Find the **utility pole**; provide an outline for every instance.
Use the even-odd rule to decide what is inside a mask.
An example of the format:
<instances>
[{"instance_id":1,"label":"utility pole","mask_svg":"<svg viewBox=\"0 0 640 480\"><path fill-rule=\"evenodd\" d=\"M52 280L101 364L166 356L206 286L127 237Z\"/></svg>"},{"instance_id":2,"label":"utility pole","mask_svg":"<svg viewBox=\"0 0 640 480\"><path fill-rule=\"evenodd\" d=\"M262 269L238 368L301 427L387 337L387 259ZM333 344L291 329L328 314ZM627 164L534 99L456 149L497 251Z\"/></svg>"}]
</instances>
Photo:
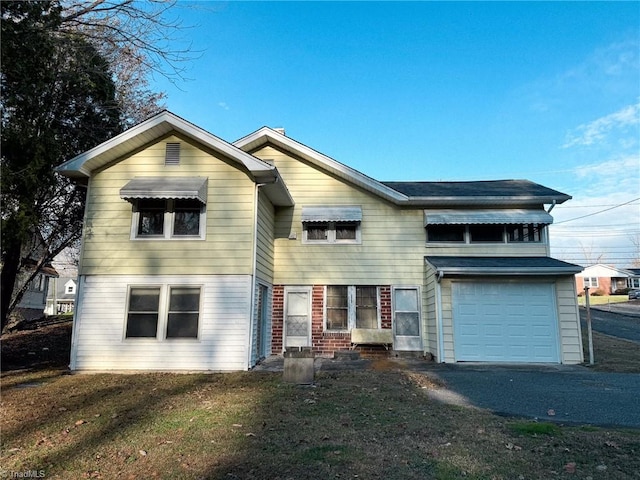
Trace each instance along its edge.
<instances>
[{"instance_id":1,"label":"utility pole","mask_svg":"<svg viewBox=\"0 0 640 480\"><path fill-rule=\"evenodd\" d=\"M590 365L594 365L594 359L593 342L592 333L591 316L590 307L589 290L589 286L584 287L585 295L585 302L587 321L588 336L589 352L589 361Z\"/></svg>"}]
</instances>

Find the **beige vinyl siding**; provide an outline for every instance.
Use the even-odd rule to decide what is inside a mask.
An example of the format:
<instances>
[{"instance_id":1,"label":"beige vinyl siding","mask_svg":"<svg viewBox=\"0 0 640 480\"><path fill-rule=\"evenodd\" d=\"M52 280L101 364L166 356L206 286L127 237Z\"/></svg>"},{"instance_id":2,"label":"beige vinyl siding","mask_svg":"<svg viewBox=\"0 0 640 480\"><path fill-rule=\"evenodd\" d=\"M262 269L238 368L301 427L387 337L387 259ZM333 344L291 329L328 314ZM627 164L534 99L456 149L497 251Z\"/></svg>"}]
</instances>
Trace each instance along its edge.
<instances>
[{"instance_id":1,"label":"beige vinyl siding","mask_svg":"<svg viewBox=\"0 0 640 480\"><path fill-rule=\"evenodd\" d=\"M521 242L523 243L510 243L460 244L452 243L446 246L440 243L435 245L431 244L427 244L428 255L438 256L438 255L461 256L548 256L548 247L545 242L535 243Z\"/></svg>"},{"instance_id":2,"label":"beige vinyl siding","mask_svg":"<svg viewBox=\"0 0 640 480\"><path fill-rule=\"evenodd\" d=\"M257 277L271 283L273 282L274 268L274 230L275 214L273 206L264 193L259 190L258 204L257 227L256 263Z\"/></svg>"},{"instance_id":3,"label":"beige vinyl siding","mask_svg":"<svg viewBox=\"0 0 640 480\"><path fill-rule=\"evenodd\" d=\"M455 362L453 322L452 285L451 280L443 278L440 283L441 287L441 312L442 318L441 322L443 333L442 331L443 343L443 362Z\"/></svg>"},{"instance_id":4,"label":"beige vinyl siding","mask_svg":"<svg viewBox=\"0 0 640 480\"><path fill-rule=\"evenodd\" d=\"M425 274L423 300L424 304L423 311L423 321L426 326L425 330L426 336L423 333L423 341L426 346L425 350L430 353L439 361L438 356L438 326L437 317L438 313L437 308L437 285L436 280L437 276L435 270L427 264L425 267Z\"/></svg>"},{"instance_id":5,"label":"beige vinyl siding","mask_svg":"<svg viewBox=\"0 0 640 480\"><path fill-rule=\"evenodd\" d=\"M558 310L558 321L560 330L561 350L561 355L562 363L569 364L576 364L584 362L584 356L582 344L581 327L579 317L579 312L576 300L575 277L573 276L559 277L556 283L556 302Z\"/></svg>"},{"instance_id":6,"label":"beige vinyl siding","mask_svg":"<svg viewBox=\"0 0 640 480\"><path fill-rule=\"evenodd\" d=\"M269 146L253 154L261 158L273 159L296 203L295 207L278 210L276 214L275 247L275 284L422 284L423 258L425 254L425 239L422 210L403 210L309 165L302 161L290 157ZM302 244L303 232L301 217L302 206L357 205L362 207L361 245ZM297 239L289 239L290 233L295 233Z\"/></svg>"},{"instance_id":7,"label":"beige vinyl siding","mask_svg":"<svg viewBox=\"0 0 640 480\"><path fill-rule=\"evenodd\" d=\"M251 274L252 262L254 182L233 164L216 157L177 137L169 137L94 174L90 180L85 217L85 236L80 268L80 274L239 274ZM135 176L199 176L208 177L208 196L205 240L131 240L132 204L120 198L119 190ZM164 166L165 146L166 142L181 142L181 157L179 166Z\"/></svg>"},{"instance_id":8,"label":"beige vinyl siding","mask_svg":"<svg viewBox=\"0 0 640 480\"><path fill-rule=\"evenodd\" d=\"M248 360L247 341L249 326L251 277L247 276L93 276L81 277L82 291L74 322L73 344L71 359L73 370L162 370L208 370L213 371L246 370ZM198 340L186 339L182 340L124 339L129 285L201 285L202 291Z\"/></svg>"}]
</instances>

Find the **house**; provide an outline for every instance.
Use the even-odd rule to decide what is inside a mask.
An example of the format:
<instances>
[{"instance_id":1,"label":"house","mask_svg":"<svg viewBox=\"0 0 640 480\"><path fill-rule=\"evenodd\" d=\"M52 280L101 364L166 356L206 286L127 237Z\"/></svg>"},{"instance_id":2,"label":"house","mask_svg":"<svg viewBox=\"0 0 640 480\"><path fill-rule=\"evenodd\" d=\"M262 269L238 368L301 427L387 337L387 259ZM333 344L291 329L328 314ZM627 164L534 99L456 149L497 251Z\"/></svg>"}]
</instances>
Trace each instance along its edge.
<instances>
[{"instance_id":1,"label":"house","mask_svg":"<svg viewBox=\"0 0 640 480\"><path fill-rule=\"evenodd\" d=\"M43 317L46 306L46 298L50 280L58 277L58 273L51 263L41 264L40 259L46 256L47 250L44 239L37 229L31 235L29 240L22 246L21 261L15 283L12 301L15 301L16 295L26 284L26 290L15 308L11 313L10 324L22 321L33 321Z\"/></svg>"},{"instance_id":2,"label":"house","mask_svg":"<svg viewBox=\"0 0 640 480\"><path fill-rule=\"evenodd\" d=\"M640 286L640 277L630 269L619 269L612 266L597 264L586 267L582 272L576 274L576 287L578 295L584 295L584 288L589 286L589 294L610 295L622 290L625 294L627 288L638 288L633 285Z\"/></svg>"},{"instance_id":3,"label":"house","mask_svg":"<svg viewBox=\"0 0 640 480\"><path fill-rule=\"evenodd\" d=\"M636 268L632 267L633 268L628 268L624 269L631 275L627 279L627 288L632 289L640 289L640 268Z\"/></svg>"},{"instance_id":4,"label":"house","mask_svg":"<svg viewBox=\"0 0 640 480\"><path fill-rule=\"evenodd\" d=\"M474 182L379 182L275 130L264 127L230 144L166 110L60 166L58 171L88 186L70 364L73 370L192 370L221 371L250 369L263 357L281 353L289 347L312 347L316 355L328 356L350 347L363 352L419 353L441 362L463 361L581 363L583 359L574 274L582 268L549 257L548 228L553 219L544 206L565 202L570 196L525 180Z\"/></svg>"},{"instance_id":5,"label":"house","mask_svg":"<svg viewBox=\"0 0 640 480\"><path fill-rule=\"evenodd\" d=\"M61 277L60 278L54 279L50 282L47 297L47 305L45 311L45 315L56 315L74 312L75 299L77 288L77 283L75 278Z\"/></svg>"}]
</instances>

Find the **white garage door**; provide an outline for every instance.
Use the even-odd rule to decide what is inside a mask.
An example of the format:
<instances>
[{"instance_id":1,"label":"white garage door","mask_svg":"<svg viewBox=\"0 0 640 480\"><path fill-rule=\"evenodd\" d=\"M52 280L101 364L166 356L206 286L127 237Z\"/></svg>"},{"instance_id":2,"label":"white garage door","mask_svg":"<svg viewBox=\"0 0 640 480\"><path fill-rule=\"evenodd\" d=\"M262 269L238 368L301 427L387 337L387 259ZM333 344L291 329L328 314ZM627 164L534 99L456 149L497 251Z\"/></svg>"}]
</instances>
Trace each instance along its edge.
<instances>
[{"instance_id":1,"label":"white garage door","mask_svg":"<svg viewBox=\"0 0 640 480\"><path fill-rule=\"evenodd\" d=\"M557 316L555 305L553 284L545 283L456 282L452 284L453 304L454 341L455 361L524 362L559 363Z\"/></svg>"}]
</instances>

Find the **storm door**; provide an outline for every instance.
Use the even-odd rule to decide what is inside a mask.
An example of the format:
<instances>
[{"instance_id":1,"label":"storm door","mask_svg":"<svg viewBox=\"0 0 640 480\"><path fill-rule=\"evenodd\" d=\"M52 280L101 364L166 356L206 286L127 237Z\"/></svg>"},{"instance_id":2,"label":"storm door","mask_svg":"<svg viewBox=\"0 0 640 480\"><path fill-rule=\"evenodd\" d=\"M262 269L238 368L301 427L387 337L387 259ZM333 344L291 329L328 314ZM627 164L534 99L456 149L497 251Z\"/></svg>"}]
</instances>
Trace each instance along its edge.
<instances>
[{"instance_id":1,"label":"storm door","mask_svg":"<svg viewBox=\"0 0 640 480\"><path fill-rule=\"evenodd\" d=\"M393 319L394 341L394 350L403 351L422 351L421 324L419 288L415 287L397 287L393 289Z\"/></svg>"},{"instance_id":2,"label":"storm door","mask_svg":"<svg viewBox=\"0 0 640 480\"><path fill-rule=\"evenodd\" d=\"M302 347L311 346L311 287L285 287L285 308L284 331L285 339L284 344L284 348L291 347Z\"/></svg>"}]
</instances>

